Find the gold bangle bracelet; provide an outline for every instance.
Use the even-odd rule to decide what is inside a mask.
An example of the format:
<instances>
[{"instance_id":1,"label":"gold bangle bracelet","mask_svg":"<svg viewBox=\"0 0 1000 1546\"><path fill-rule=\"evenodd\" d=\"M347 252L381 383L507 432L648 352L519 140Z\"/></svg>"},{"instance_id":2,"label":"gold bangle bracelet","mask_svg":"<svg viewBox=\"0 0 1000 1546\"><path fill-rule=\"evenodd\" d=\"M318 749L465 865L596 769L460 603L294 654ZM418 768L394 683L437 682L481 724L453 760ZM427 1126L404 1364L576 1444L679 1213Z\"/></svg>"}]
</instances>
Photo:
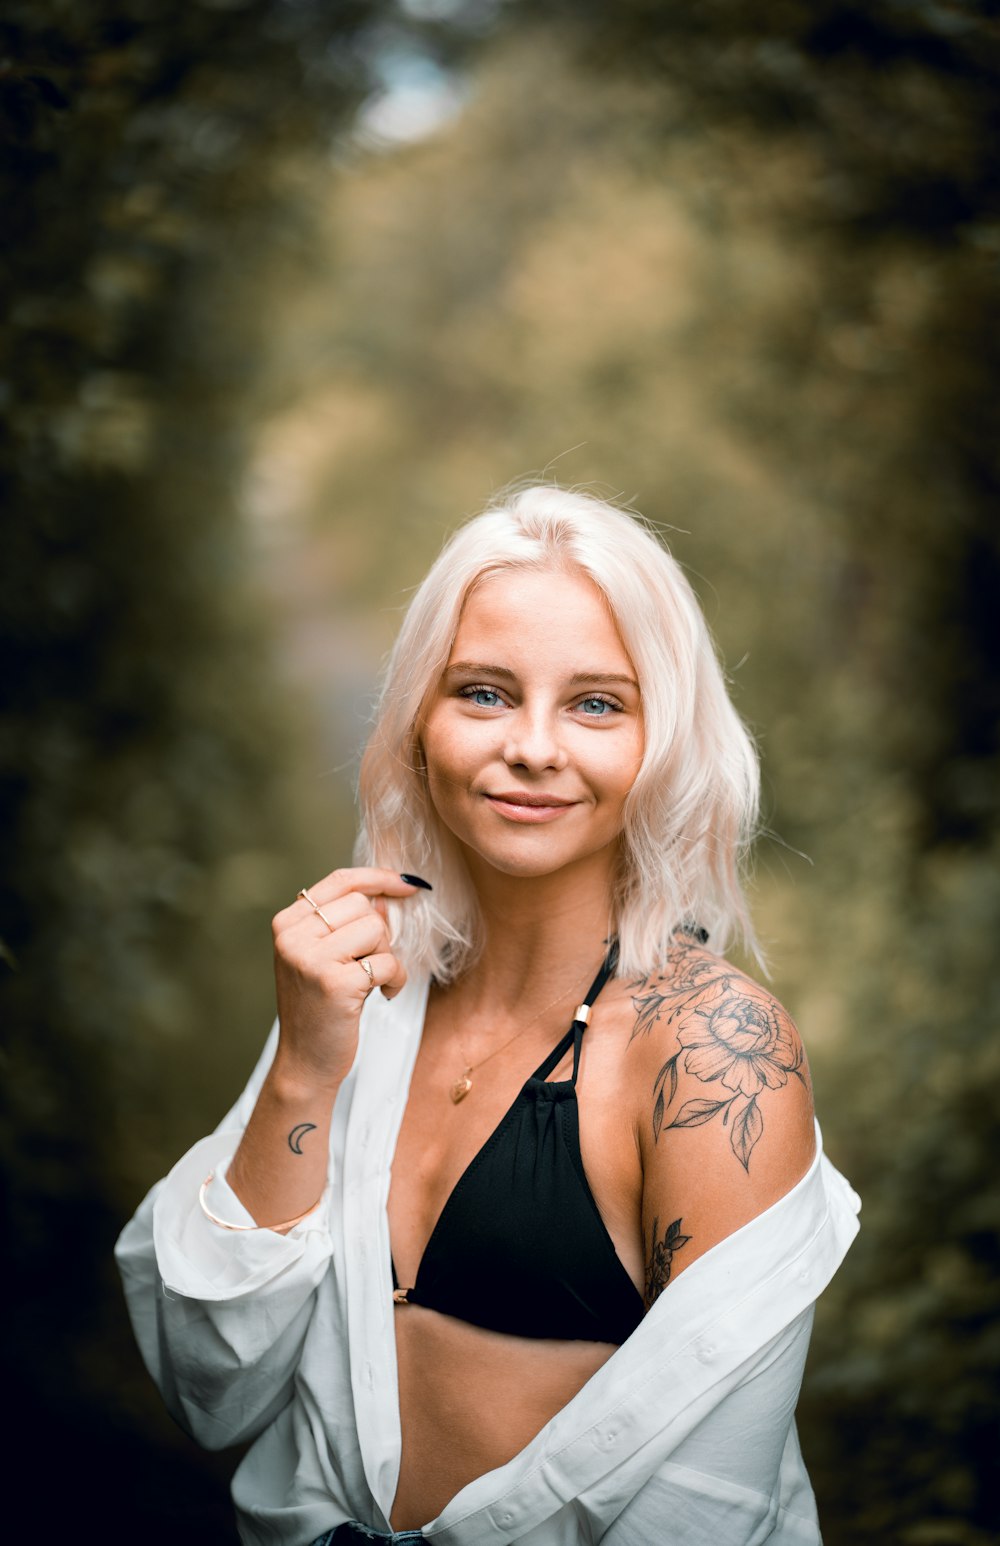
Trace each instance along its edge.
<instances>
[{"instance_id":1,"label":"gold bangle bracelet","mask_svg":"<svg viewBox=\"0 0 1000 1546\"><path fill-rule=\"evenodd\" d=\"M274 1224L237 1224L226 1221L215 1214L209 1207L206 1200L207 1190L214 1178L214 1172L210 1172L199 1189L198 1200L202 1211L209 1220L220 1228L233 1232L244 1232L264 1230L282 1230L290 1228L312 1214L318 1207L323 1194L306 1210L293 1218Z\"/></svg>"}]
</instances>

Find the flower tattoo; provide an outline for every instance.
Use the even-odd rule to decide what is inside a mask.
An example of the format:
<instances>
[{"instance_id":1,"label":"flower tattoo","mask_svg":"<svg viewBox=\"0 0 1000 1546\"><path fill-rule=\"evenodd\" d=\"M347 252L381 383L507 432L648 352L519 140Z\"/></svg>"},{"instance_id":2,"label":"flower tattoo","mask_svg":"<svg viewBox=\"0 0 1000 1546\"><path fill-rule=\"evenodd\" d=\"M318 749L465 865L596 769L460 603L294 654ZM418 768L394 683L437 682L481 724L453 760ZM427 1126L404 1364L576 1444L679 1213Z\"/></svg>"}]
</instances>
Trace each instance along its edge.
<instances>
[{"instance_id":1,"label":"flower tattoo","mask_svg":"<svg viewBox=\"0 0 1000 1546\"><path fill-rule=\"evenodd\" d=\"M698 1127L719 1115L729 1130L732 1150L747 1171L751 1154L763 1131L763 1120L757 1100L763 1090L784 1087L791 1073L805 1084L802 1048L787 1016L770 996L703 954L694 959L686 944L678 971L671 973L668 987L661 978L653 989L645 981L632 986L646 990L632 998L637 1017L632 1036L648 1033L661 1017L669 1024L684 1011L690 1012L676 1034L681 1049L665 1062L654 1079L653 1133L655 1142L663 1129ZM706 1084L718 1082L731 1094L718 1099L693 1099L684 1103L670 1122L664 1121L678 1088L678 1067Z\"/></svg>"},{"instance_id":2,"label":"flower tattoo","mask_svg":"<svg viewBox=\"0 0 1000 1546\"><path fill-rule=\"evenodd\" d=\"M647 1310L666 1286L671 1276L673 1253L688 1243L692 1237L681 1233L681 1218L674 1220L668 1227L662 1239L657 1240L659 1221L657 1216L653 1222L650 1254L646 1264L644 1300Z\"/></svg>"}]
</instances>

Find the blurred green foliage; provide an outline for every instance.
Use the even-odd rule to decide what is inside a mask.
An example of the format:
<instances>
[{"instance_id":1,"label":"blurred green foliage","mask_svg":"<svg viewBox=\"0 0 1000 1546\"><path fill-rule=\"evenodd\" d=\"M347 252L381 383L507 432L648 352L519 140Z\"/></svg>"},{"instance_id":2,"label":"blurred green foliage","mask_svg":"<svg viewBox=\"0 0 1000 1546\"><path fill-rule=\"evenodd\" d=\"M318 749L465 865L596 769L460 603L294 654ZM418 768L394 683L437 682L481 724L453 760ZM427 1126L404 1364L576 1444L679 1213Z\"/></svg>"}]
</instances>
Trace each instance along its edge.
<instances>
[{"instance_id":1,"label":"blurred green foliage","mask_svg":"<svg viewBox=\"0 0 1000 1546\"><path fill-rule=\"evenodd\" d=\"M0 781L6 886L0 911L2 950L4 1211L9 1290L3 1388L32 1461L42 1448L57 1460L59 1495L106 1539L232 1539L224 1489L151 1404L129 1343L109 1252L122 1219L173 1152L217 1120L232 1089L232 1063L247 1062L269 1019L267 917L280 897L345 844L335 800L304 829L312 792L296 718L280 701L265 604L249 568L232 489L241 454L240 394L260 319L248 314L224 341L206 329L196 299L206 274L237 274L250 246L283 211L273 172L278 155L332 133L368 89L363 34L379 17L373 5L222 0L179 6L159 0L11 0L0 21L2 261L0 265L0 492L2 496ZM10 1526L37 1525L38 1499L18 1488ZM165 1462L149 1444L149 1426L172 1452Z\"/></svg>"},{"instance_id":2,"label":"blurred green foliage","mask_svg":"<svg viewBox=\"0 0 1000 1546\"><path fill-rule=\"evenodd\" d=\"M326 771L352 754L380 653L442 534L507 479L533 469L635 499L692 572L764 755L772 838L761 843L756 900L778 990L803 1024L828 1151L863 1194L862 1236L821 1306L800 1418L828 1545L986 1546L1000 1528L996 1481L1000 1195L992 1157L998 1100L1000 697L997 369L997 25L988 7L957 3L702 4L341 5L309 0L15 4L4 16L0 104L4 119L0 474L5 520L0 616L6 658L0 752L8 890L2 904L5 1210L15 1302L5 1378L31 1435L45 1430L67 1458L68 1483L114 1539L141 1524L149 1540L229 1538L219 1469L170 1436L128 1348L108 1251L139 1191L221 1112L242 1079L268 1015L267 914L284 895L343 855L350 835L347 780ZM350 128L400 30L452 67L479 41L469 105L456 124L427 140L374 154Z\"/></svg>"}]
</instances>

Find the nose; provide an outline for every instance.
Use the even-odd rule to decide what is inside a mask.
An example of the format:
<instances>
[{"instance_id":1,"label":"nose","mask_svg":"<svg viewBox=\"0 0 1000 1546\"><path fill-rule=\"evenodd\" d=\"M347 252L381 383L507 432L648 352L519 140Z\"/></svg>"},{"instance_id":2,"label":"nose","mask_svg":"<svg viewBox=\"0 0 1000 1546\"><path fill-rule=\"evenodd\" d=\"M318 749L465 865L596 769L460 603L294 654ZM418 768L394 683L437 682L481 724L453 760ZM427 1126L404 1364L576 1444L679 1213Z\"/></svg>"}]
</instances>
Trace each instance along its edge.
<instances>
[{"instance_id":1,"label":"nose","mask_svg":"<svg viewBox=\"0 0 1000 1546\"><path fill-rule=\"evenodd\" d=\"M503 753L505 763L510 767L519 767L534 774L549 770L560 770L566 766L567 755L560 738L556 722L552 715L539 708L534 710L525 705L507 721L507 737Z\"/></svg>"}]
</instances>

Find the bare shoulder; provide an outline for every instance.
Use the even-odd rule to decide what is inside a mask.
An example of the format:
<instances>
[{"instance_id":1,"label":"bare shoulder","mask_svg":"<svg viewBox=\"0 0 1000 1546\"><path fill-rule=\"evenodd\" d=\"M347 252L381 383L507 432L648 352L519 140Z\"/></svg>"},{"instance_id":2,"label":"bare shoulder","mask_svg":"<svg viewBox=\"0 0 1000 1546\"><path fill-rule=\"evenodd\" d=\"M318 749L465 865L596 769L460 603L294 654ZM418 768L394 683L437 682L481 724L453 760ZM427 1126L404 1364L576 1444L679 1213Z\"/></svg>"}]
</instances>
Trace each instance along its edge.
<instances>
[{"instance_id":1,"label":"bare shoulder","mask_svg":"<svg viewBox=\"0 0 1000 1546\"><path fill-rule=\"evenodd\" d=\"M686 1248L675 1266L682 1269L713 1244L776 1201L807 1171L815 1146L811 1084L803 1044L791 1016L769 990L688 935L679 935L663 968L628 985L632 1014L628 1056L636 1061L635 1076L639 1093L638 1134L645 1176L643 1210L649 1263L662 1259L666 1239L660 1220Z\"/></svg>"},{"instance_id":2,"label":"bare shoulder","mask_svg":"<svg viewBox=\"0 0 1000 1546\"><path fill-rule=\"evenodd\" d=\"M635 1049L649 1072L654 1064L649 1121L653 1143L666 1131L696 1128L718 1120L727 1131L730 1149L745 1171L764 1130L765 1110L780 1118L783 1109L791 1121L812 1120L811 1084L802 1040L791 1016L769 990L686 934L678 938L663 969L628 985L634 1014L630 1041L647 1044ZM792 1097L781 1103L765 1097L784 1090Z\"/></svg>"}]
</instances>

